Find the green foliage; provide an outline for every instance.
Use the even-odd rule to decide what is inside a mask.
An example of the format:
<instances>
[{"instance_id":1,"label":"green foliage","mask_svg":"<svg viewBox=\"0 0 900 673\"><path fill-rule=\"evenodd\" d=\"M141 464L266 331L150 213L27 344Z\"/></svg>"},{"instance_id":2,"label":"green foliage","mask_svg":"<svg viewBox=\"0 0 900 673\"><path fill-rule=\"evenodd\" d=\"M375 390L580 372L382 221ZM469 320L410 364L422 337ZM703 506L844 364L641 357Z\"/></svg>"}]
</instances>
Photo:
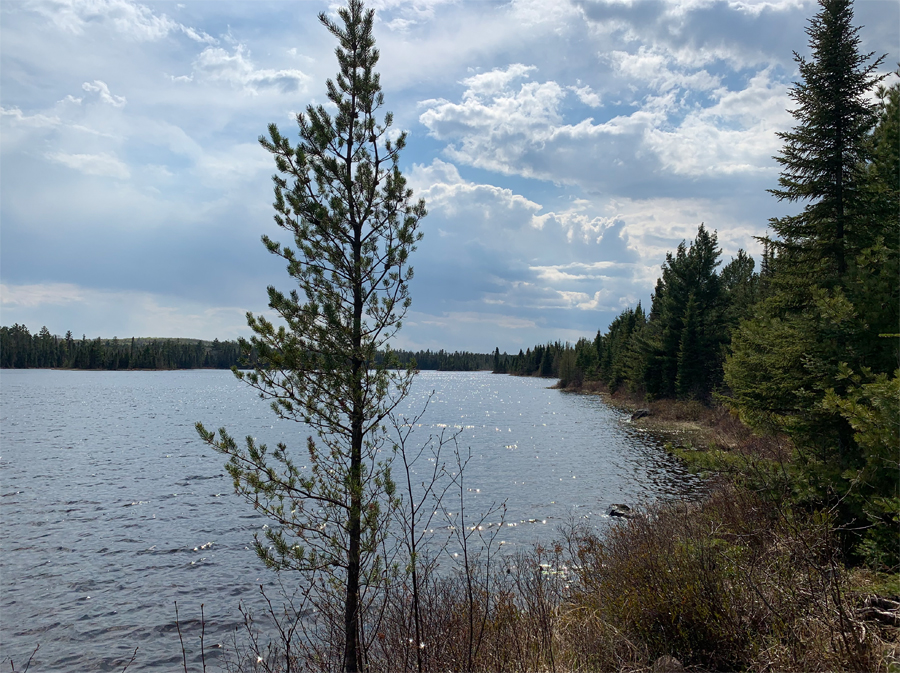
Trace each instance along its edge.
<instances>
[{"instance_id":1,"label":"green foliage","mask_svg":"<svg viewBox=\"0 0 900 673\"><path fill-rule=\"evenodd\" d=\"M655 290L647 328L639 343L644 365L643 388L650 397L689 397L708 398L720 375L721 345L726 336L723 320L723 296L721 282L716 270L721 252L718 246L716 232L709 233L701 223L695 239L689 246L682 242L674 255L668 254Z\"/></svg>"},{"instance_id":2,"label":"green foliage","mask_svg":"<svg viewBox=\"0 0 900 673\"><path fill-rule=\"evenodd\" d=\"M900 525L900 428L900 370L895 371L892 378L883 373L873 376L871 370L864 369L861 374L854 374L843 362L839 369L839 377L852 383L842 397L833 390L828 391L823 403L825 409L839 413L853 428L855 441L862 454L864 465L856 471L849 471L842 475L852 483L851 496L869 521L878 524L866 530L857 546L858 553L873 567L897 567L899 562L896 553L898 529Z\"/></svg>"},{"instance_id":3,"label":"green foliage","mask_svg":"<svg viewBox=\"0 0 900 673\"><path fill-rule=\"evenodd\" d=\"M880 104L873 104L868 96L880 78L873 74L880 61L859 53L850 0L821 0L819 13L810 22L811 61L797 57L803 81L794 86L796 129L783 135L781 188L772 191L781 200L808 202L799 214L771 221L777 239L766 241L768 251L765 298L755 306L753 317L739 324L723 371L731 393L730 403L744 420L759 430L788 434L797 450L796 496L814 506L831 506L848 532L844 541L871 562L884 563L888 537L895 556L897 491L896 393L888 376L898 366L898 294L900 225L898 191L898 86L879 89ZM868 531L854 541L852 528Z\"/></svg>"},{"instance_id":4,"label":"green foliage","mask_svg":"<svg viewBox=\"0 0 900 673\"><path fill-rule=\"evenodd\" d=\"M730 335L741 319L748 316L759 293L759 276L754 271L754 262L743 250L718 274L720 252L715 232L709 233L701 223L693 243L682 242L674 254L668 254L657 283L650 312L646 315L640 304L634 309L626 309L611 322L606 334L598 333L591 350L584 338L576 345L577 367L585 380L600 380L612 391L625 387L633 392L646 394L650 398L674 398L708 400L722 381L721 365Z\"/></svg>"},{"instance_id":5,"label":"green foliage","mask_svg":"<svg viewBox=\"0 0 900 673\"><path fill-rule=\"evenodd\" d=\"M466 351L457 351L451 352L441 349L437 351L426 350L422 351L407 351L401 350L391 351L390 358L402 367L407 367L414 363L416 369L421 370L454 371L475 371L492 370L498 361L502 369L510 357L504 353L495 355L483 353L474 353ZM376 361L380 364L383 356L378 356Z\"/></svg>"}]
</instances>

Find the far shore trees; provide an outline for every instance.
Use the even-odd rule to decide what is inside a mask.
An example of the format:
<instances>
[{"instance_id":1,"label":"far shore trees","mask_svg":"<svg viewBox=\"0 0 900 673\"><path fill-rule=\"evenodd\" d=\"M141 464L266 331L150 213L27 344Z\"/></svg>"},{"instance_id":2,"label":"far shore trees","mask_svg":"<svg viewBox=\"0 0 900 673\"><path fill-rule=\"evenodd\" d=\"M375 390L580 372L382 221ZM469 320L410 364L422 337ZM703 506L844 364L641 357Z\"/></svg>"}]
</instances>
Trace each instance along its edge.
<instances>
[{"instance_id":1,"label":"far shore trees","mask_svg":"<svg viewBox=\"0 0 900 673\"><path fill-rule=\"evenodd\" d=\"M272 568L328 573L330 589L343 597L343 671L357 671L363 667L361 608L365 592L380 583L385 562L380 550L390 509L396 502L388 461L391 446L384 425L411 385L413 369L393 370L389 341L395 335L410 304L407 285L413 274L408 258L421 236L417 225L426 212L423 200L415 201L397 165L407 135L391 133L392 113L384 113L373 33L374 11L364 9L362 0L349 0L348 6L338 10L340 25L323 13L318 18L338 42L339 73L327 83L327 97L337 110L333 116L320 104L297 115L300 141L295 147L273 123L259 143L275 157L275 222L293 236L293 248L262 236L267 250L284 260L297 288L287 293L268 287L269 305L286 324L278 327L263 317L248 314L248 323L255 335L243 348L254 348L259 361L254 371L234 373L260 392L280 418L301 422L313 429L303 458L281 443L273 451L248 437L242 447L222 428L217 435L196 424L201 437L229 458L228 468L237 491L277 523L256 546L259 556Z\"/></svg>"}]
</instances>

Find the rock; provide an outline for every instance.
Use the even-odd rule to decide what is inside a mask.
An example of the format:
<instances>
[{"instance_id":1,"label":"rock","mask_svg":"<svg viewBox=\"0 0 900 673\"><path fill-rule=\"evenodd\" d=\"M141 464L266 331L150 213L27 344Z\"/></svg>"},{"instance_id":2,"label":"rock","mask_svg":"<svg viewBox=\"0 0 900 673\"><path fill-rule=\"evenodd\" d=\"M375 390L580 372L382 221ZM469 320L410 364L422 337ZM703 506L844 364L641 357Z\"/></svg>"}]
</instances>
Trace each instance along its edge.
<instances>
[{"instance_id":1,"label":"rock","mask_svg":"<svg viewBox=\"0 0 900 673\"><path fill-rule=\"evenodd\" d=\"M631 417L631 420L634 421L641 418L650 416L652 412L648 409L644 408L643 409L639 409L634 412Z\"/></svg>"},{"instance_id":2,"label":"rock","mask_svg":"<svg viewBox=\"0 0 900 673\"><path fill-rule=\"evenodd\" d=\"M677 659L668 655L664 655L656 660L652 666L652 673L683 673L685 669L681 662Z\"/></svg>"},{"instance_id":3,"label":"rock","mask_svg":"<svg viewBox=\"0 0 900 673\"><path fill-rule=\"evenodd\" d=\"M636 515L628 505L624 504L611 504L607 512L608 515L613 517L630 518L634 518Z\"/></svg>"}]
</instances>

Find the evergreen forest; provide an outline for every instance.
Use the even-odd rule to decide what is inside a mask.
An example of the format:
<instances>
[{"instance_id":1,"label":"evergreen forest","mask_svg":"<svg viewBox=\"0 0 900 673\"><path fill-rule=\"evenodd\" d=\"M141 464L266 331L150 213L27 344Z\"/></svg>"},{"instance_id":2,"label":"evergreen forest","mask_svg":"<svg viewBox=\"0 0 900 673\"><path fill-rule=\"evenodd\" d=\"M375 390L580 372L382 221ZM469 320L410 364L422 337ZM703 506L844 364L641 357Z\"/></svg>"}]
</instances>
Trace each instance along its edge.
<instances>
[{"instance_id":1,"label":"evergreen forest","mask_svg":"<svg viewBox=\"0 0 900 673\"><path fill-rule=\"evenodd\" d=\"M235 341L207 341L178 338L157 338L103 339L99 338L89 339L83 335L81 339L75 339L69 330L64 337L51 334L46 325L37 333L31 334L25 325L16 324L0 327L0 369L48 368L107 370L143 369L158 370L208 368L228 369L241 363L240 345Z\"/></svg>"},{"instance_id":2,"label":"evergreen forest","mask_svg":"<svg viewBox=\"0 0 900 673\"><path fill-rule=\"evenodd\" d=\"M559 387L577 389L587 384L638 400L690 400L727 408L757 434L785 438L794 452L790 464L753 465L759 489L788 488L796 502L836 517L849 557L881 567L896 567L900 499L900 211L900 84L885 86L875 72L880 60L858 52L859 41L848 2L832 2L810 22L812 59L797 57L802 80L793 89L795 129L781 134L783 149L776 159L782 168L778 186L769 192L778 200L801 204L798 214L770 220L760 265L742 250L724 265L715 232L701 224L693 241L681 243L664 261L649 307L627 308L592 340L538 345L514 356L495 355L494 372L559 378ZM721 455L712 459L722 469L730 459Z\"/></svg>"},{"instance_id":3,"label":"evergreen forest","mask_svg":"<svg viewBox=\"0 0 900 673\"><path fill-rule=\"evenodd\" d=\"M151 338L133 337L129 339L74 338L70 330L64 337L51 334L46 325L33 335L25 325L16 324L0 327L0 369L45 368L105 370L124 370L222 369L241 368L255 362L255 353L249 349L249 360L243 355L240 341L224 340L205 341L182 338ZM465 351L448 352L442 349L418 351L398 350L392 352L401 366L408 366L412 361L419 370L455 371L492 370L495 360L492 355ZM375 358L377 365L383 361L383 353Z\"/></svg>"}]
</instances>

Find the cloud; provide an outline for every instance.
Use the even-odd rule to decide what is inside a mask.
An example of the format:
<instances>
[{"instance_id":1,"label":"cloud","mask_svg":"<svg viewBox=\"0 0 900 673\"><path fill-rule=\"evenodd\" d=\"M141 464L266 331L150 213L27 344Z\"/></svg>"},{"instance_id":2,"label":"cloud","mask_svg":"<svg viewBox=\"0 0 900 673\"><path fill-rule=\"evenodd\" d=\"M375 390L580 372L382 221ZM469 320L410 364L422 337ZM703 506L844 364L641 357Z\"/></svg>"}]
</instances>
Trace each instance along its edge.
<instances>
[{"instance_id":1,"label":"cloud","mask_svg":"<svg viewBox=\"0 0 900 673\"><path fill-rule=\"evenodd\" d=\"M505 329L526 329L536 327L536 322L513 316L501 314L472 312L451 312L446 314L438 316L423 314L417 319L423 324L442 327L447 327L451 325L468 324L466 325L483 324L493 325Z\"/></svg>"},{"instance_id":2,"label":"cloud","mask_svg":"<svg viewBox=\"0 0 900 673\"><path fill-rule=\"evenodd\" d=\"M105 82L95 79L93 83L86 82L82 85L82 89L87 92L99 93L100 100L115 107L120 108L125 106L127 101L124 97L112 94ZM80 103L82 101L69 96L70 102Z\"/></svg>"},{"instance_id":3,"label":"cloud","mask_svg":"<svg viewBox=\"0 0 900 673\"><path fill-rule=\"evenodd\" d=\"M42 114L26 115L17 106L10 108L0 107L0 118L6 118L10 121L20 125L36 128L51 128L59 125L61 121L59 117Z\"/></svg>"},{"instance_id":4,"label":"cloud","mask_svg":"<svg viewBox=\"0 0 900 673\"><path fill-rule=\"evenodd\" d=\"M641 295L633 286L658 267L658 260L647 264L628 244L623 218L585 199L571 199L551 210L511 189L464 179L455 165L436 159L428 166L417 165L409 173L410 185L426 200L430 213L425 223L426 234L416 258L417 273L412 292L418 314L414 328L429 334L441 324L447 338L463 338L464 327L479 316L478 331L500 335L499 321L513 315L535 326L522 325L516 332L544 335L555 324L557 340L567 328L591 332ZM459 317L452 327L445 316ZM509 334L500 342L509 344Z\"/></svg>"},{"instance_id":5,"label":"cloud","mask_svg":"<svg viewBox=\"0 0 900 673\"><path fill-rule=\"evenodd\" d=\"M530 216L540 210L542 206L509 189L487 184L479 184L464 180L460 175L457 167L450 163L435 159L430 166L414 165L408 176L408 181L417 197L425 198L431 212L440 211L444 216L453 218L475 209L491 220L498 208L510 211L518 221L517 228L527 222Z\"/></svg>"},{"instance_id":6,"label":"cloud","mask_svg":"<svg viewBox=\"0 0 900 673\"><path fill-rule=\"evenodd\" d=\"M83 290L76 285L68 283L48 283L46 284L16 285L0 284L0 304L4 307L17 307L30 308L47 305L54 306L76 302L83 301L84 295Z\"/></svg>"},{"instance_id":7,"label":"cloud","mask_svg":"<svg viewBox=\"0 0 900 673\"><path fill-rule=\"evenodd\" d=\"M711 75L703 68L690 73L688 68L678 66L674 55L654 47L641 45L636 53L630 53L626 51L613 50L603 56L611 65L616 75L630 82L646 86L659 92L664 93L676 88L703 91L714 89L720 86L720 79Z\"/></svg>"},{"instance_id":8,"label":"cloud","mask_svg":"<svg viewBox=\"0 0 900 673\"><path fill-rule=\"evenodd\" d=\"M249 334L244 309L231 306L214 306L150 292L114 290L81 286L69 283L21 284L0 284L0 307L4 324L21 323L36 331L38 325L46 324L52 333L62 334L69 330L76 334L85 334L92 338L98 336L106 338L135 336L178 337L205 339L231 339Z\"/></svg>"},{"instance_id":9,"label":"cloud","mask_svg":"<svg viewBox=\"0 0 900 673\"><path fill-rule=\"evenodd\" d=\"M560 123L559 102L565 95L564 89L554 82L524 82L517 89L511 86L515 82L528 78L535 68L521 64L512 64L504 69L497 69L465 79L462 83L467 87L459 104L442 99L424 101L419 104L427 109L420 116L419 120L436 139L454 142L447 149L447 154L453 159L482 168L508 173L519 172L524 175L535 175L528 161L518 162L547 138L547 133Z\"/></svg>"},{"instance_id":10,"label":"cloud","mask_svg":"<svg viewBox=\"0 0 900 673\"><path fill-rule=\"evenodd\" d=\"M69 154L60 152L46 154L50 160L89 175L112 177L120 179L126 179L130 177L130 172L127 166L116 157L106 153L96 154Z\"/></svg>"},{"instance_id":11,"label":"cloud","mask_svg":"<svg viewBox=\"0 0 900 673\"><path fill-rule=\"evenodd\" d=\"M227 184L240 184L252 178L262 171L271 170L272 162L270 155L256 143L240 143L218 151L205 151L197 158L196 171L202 180L211 186L221 187Z\"/></svg>"},{"instance_id":12,"label":"cloud","mask_svg":"<svg viewBox=\"0 0 900 673\"><path fill-rule=\"evenodd\" d=\"M245 56L244 46L239 44L235 47L234 52L230 54L224 49L217 47L209 47L203 50L193 62L194 72L209 81L218 81L225 82L254 94L261 88L274 88L284 93L297 92L310 77L296 69L257 69L249 58L249 54ZM174 79L184 80L184 77Z\"/></svg>"},{"instance_id":13,"label":"cloud","mask_svg":"<svg viewBox=\"0 0 900 673\"><path fill-rule=\"evenodd\" d=\"M585 19L607 40L613 39L623 44L636 43L651 44L674 55L679 64L696 67L719 61L725 61L738 68L770 63L774 60L789 63L796 45L786 40L802 32L809 3L803 0L774 0L770 2L739 2L727 0L572 0L573 4L581 10Z\"/></svg>"},{"instance_id":14,"label":"cloud","mask_svg":"<svg viewBox=\"0 0 900 673\"><path fill-rule=\"evenodd\" d=\"M786 108L790 105L787 85L782 82L773 82L768 68L751 77L746 88L739 91L720 91L715 94L716 102L710 107L691 110L677 127L671 128L658 127L649 129L645 136L645 145L656 153L665 169L687 176L716 176L734 174L770 174L775 162L770 158L780 150L781 141L776 133L789 129L793 120Z\"/></svg>"},{"instance_id":15,"label":"cloud","mask_svg":"<svg viewBox=\"0 0 900 673\"><path fill-rule=\"evenodd\" d=\"M374 0L367 3L367 7L376 10L376 20L383 23L393 32L405 32L421 24L429 22L434 19L436 9L442 5L455 2L455 0ZM343 5L332 4L330 8L332 13L336 13L336 8Z\"/></svg>"},{"instance_id":16,"label":"cloud","mask_svg":"<svg viewBox=\"0 0 900 673\"><path fill-rule=\"evenodd\" d=\"M554 212L549 212L542 215L534 215L531 222L532 226L538 229L543 229L546 224L552 223L565 230L567 241L572 241L577 237L587 243L592 241L599 242L603 236L603 232L616 224L618 220L615 216L609 217L590 214L586 211L594 204L584 199L577 199L571 207L565 210Z\"/></svg>"},{"instance_id":17,"label":"cloud","mask_svg":"<svg viewBox=\"0 0 900 673\"><path fill-rule=\"evenodd\" d=\"M129 39L140 42L159 41L176 31L196 42L214 44L216 40L204 32L179 23L169 18L164 14L158 15L146 6L124 0L32 0L28 6L49 20L60 29L79 36L90 28L97 25L110 27L117 33Z\"/></svg>"},{"instance_id":18,"label":"cloud","mask_svg":"<svg viewBox=\"0 0 900 673\"><path fill-rule=\"evenodd\" d=\"M580 186L591 191L618 194L646 190L649 195L689 189L717 189L717 182L728 176L769 175L775 167L770 157L778 148L777 132L789 128L787 85L773 79L771 69L762 70L731 90L721 85L719 79L702 70L692 72L674 67L671 57L645 48L634 54L615 52L609 57L616 73L649 89L630 112L608 115L604 122L589 118L567 121L566 93L573 89L554 82L527 81L536 69L519 64L471 77L461 82L466 88L458 103L439 98L423 101L420 121L434 138L446 142L444 153L454 161L490 171ZM713 181L689 186L683 178L706 175Z\"/></svg>"},{"instance_id":19,"label":"cloud","mask_svg":"<svg viewBox=\"0 0 900 673\"><path fill-rule=\"evenodd\" d=\"M591 107L601 107L602 104L600 95L592 90L590 86L584 85L586 86L572 86L566 87L575 94L581 102Z\"/></svg>"}]
</instances>

